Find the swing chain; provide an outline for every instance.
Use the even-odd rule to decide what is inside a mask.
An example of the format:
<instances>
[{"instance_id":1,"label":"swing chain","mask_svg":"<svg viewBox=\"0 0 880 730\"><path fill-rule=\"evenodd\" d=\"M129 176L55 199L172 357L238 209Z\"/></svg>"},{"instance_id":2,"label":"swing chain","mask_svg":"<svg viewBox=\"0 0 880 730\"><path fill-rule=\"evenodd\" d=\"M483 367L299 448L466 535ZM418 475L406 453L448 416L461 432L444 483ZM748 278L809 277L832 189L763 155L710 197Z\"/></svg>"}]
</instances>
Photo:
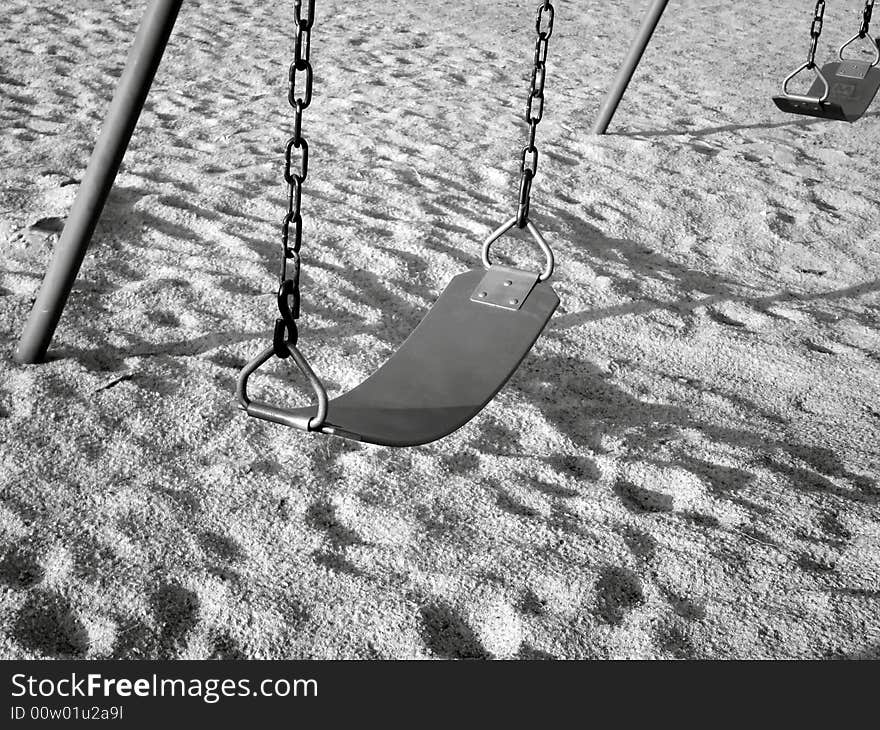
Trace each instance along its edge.
<instances>
[{"instance_id":1,"label":"swing chain","mask_svg":"<svg viewBox=\"0 0 880 730\"><path fill-rule=\"evenodd\" d=\"M866 0L865 6L862 12L861 25L858 34L858 38L864 38L870 33L870 24L875 0Z\"/></svg>"},{"instance_id":2,"label":"swing chain","mask_svg":"<svg viewBox=\"0 0 880 730\"><path fill-rule=\"evenodd\" d=\"M282 226L282 258L277 303L280 315L276 320L273 339L274 354L281 359L290 356L289 346L295 346L298 338L297 320L300 314L300 254L302 234L301 197L303 183L306 179L308 171L309 146L302 132L302 112L311 104L313 70L309 59L311 32L314 19L315 0L294 0L294 21L296 32L294 47L294 59L288 69L288 101L294 112L294 130L285 147L284 179L287 184L288 198L288 211L284 218ZM302 90L297 91L297 77L302 74ZM294 157L299 154L298 169L294 169ZM302 9L304 2L307 6L307 16L303 18Z\"/></svg>"},{"instance_id":3,"label":"swing chain","mask_svg":"<svg viewBox=\"0 0 880 730\"><path fill-rule=\"evenodd\" d=\"M544 107L544 89L549 38L552 34L555 14L555 10L550 0L544 0L537 8L535 25L537 38L535 47L534 60L529 92L526 108L525 120L529 125L529 133L527 145L522 149L520 171L520 182L516 225L520 228L524 228L528 222L532 181L537 172L539 152L535 143L537 127L543 117Z\"/></svg>"},{"instance_id":4,"label":"swing chain","mask_svg":"<svg viewBox=\"0 0 880 730\"><path fill-rule=\"evenodd\" d=\"M812 69L816 66L815 60L819 39L821 35L826 4L826 0L817 0L813 19L810 32L811 39L811 43L807 61L805 68ZM873 3L873 0L868 1Z\"/></svg>"}]
</instances>

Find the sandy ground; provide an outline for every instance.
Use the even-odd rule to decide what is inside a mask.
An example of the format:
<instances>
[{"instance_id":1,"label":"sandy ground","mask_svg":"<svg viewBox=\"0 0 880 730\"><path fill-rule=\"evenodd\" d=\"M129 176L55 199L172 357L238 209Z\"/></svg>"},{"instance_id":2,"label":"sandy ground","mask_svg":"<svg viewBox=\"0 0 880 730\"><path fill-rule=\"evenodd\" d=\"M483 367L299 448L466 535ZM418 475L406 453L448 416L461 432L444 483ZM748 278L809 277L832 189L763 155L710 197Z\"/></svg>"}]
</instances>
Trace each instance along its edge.
<instances>
[{"instance_id":1,"label":"sandy ground","mask_svg":"<svg viewBox=\"0 0 880 730\"><path fill-rule=\"evenodd\" d=\"M673 2L607 137L587 133L644 4L611 0L558 3L532 215L557 251L560 309L529 357L495 401L474 422L441 442L409 450L377 448L295 432L244 417L232 400L237 371L270 337L283 189L280 160L291 117L285 99L290 3L187 3L46 365L17 367L10 355L70 206L144 3L132 1L7 0L0 22L0 339L0 657L338 658L481 657L880 657L880 458L880 206L878 110L853 125L784 116L769 101L785 73L803 59L810 9L806 4ZM334 394L361 381L403 340L451 276L478 263L480 239L512 212L536 4L508 1L449 7L425 0L399 4L319 1L312 48L316 97L305 118L312 155L306 198L303 346ZM858 9L829 7L822 53L855 31ZM280 366L261 385L281 401L308 398ZM529 247L501 246L516 261L535 261Z\"/></svg>"}]
</instances>

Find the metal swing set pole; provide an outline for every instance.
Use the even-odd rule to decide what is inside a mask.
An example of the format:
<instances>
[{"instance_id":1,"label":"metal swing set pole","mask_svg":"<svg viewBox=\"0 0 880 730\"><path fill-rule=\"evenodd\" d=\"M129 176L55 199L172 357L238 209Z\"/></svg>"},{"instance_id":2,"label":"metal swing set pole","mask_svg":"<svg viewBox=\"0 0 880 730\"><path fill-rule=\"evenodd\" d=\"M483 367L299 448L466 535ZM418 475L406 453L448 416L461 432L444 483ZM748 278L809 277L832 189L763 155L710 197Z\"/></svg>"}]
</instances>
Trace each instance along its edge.
<instances>
[{"instance_id":1,"label":"metal swing set pole","mask_svg":"<svg viewBox=\"0 0 880 730\"><path fill-rule=\"evenodd\" d=\"M19 363L36 363L44 358L76 278L147 96L183 0L152 0L142 19L123 72L55 252L23 331L13 358Z\"/></svg>"},{"instance_id":2,"label":"metal swing set pole","mask_svg":"<svg viewBox=\"0 0 880 730\"><path fill-rule=\"evenodd\" d=\"M629 51L601 105L599 114L593 126L592 133L601 135L605 133L627 88L649 42L669 1L667 0L653 0L644 17L640 28L630 47Z\"/></svg>"}]
</instances>

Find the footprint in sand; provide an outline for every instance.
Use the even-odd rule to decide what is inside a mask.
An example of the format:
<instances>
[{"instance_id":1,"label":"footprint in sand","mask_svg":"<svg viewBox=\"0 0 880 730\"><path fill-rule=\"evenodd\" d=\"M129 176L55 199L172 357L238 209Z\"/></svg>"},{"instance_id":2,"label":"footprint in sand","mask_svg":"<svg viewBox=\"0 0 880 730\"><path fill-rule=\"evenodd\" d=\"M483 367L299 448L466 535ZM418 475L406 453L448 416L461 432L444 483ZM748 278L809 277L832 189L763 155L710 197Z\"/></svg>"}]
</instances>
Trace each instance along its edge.
<instances>
[{"instance_id":1,"label":"footprint in sand","mask_svg":"<svg viewBox=\"0 0 880 730\"><path fill-rule=\"evenodd\" d=\"M521 660L555 660L558 658L552 654L536 648L524 643L515 657Z\"/></svg>"},{"instance_id":2,"label":"footprint in sand","mask_svg":"<svg viewBox=\"0 0 880 730\"><path fill-rule=\"evenodd\" d=\"M180 319L175 313L165 310L155 310L146 314L146 317L150 323L159 327L176 327L180 325Z\"/></svg>"},{"instance_id":3,"label":"footprint in sand","mask_svg":"<svg viewBox=\"0 0 880 730\"><path fill-rule=\"evenodd\" d=\"M8 252L12 258L23 261L31 261L44 258L50 254L64 226L64 219L55 217L45 217L24 228L11 233L0 228L0 238L6 239L9 243Z\"/></svg>"},{"instance_id":4,"label":"footprint in sand","mask_svg":"<svg viewBox=\"0 0 880 730\"><path fill-rule=\"evenodd\" d=\"M236 641L229 634L221 634L213 641L213 650L211 654L208 658L219 660L242 660L249 658L239 647Z\"/></svg>"},{"instance_id":5,"label":"footprint in sand","mask_svg":"<svg viewBox=\"0 0 880 730\"><path fill-rule=\"evenodd\" d=\"M526 588L521 597L517 608L521 614L536 616L540 616L546 613L547 609L548 599L539 597L532 588Z\"/></svg>"},{"instance_id":6,"label":"footprint in sand","mask_svg":"<svg viewBox=\"0 0 880 730\"><path fill-rule=\"evenodd\" d=\"M450 607L440 602L434 602L421 607L419 612L423 625L423 632L426 645L436 655L446 658L469 659L485 659L490 658L472 629L461 615Z\"/></svg>"},{"instance_id":7,"label":"footprint in sand","mask_svg":"<svg viewBox=\"0 0 880 730\"><path fill-rule=\"evenodd\" d=\"M569 499L578 496L579 492L576 490L556 485L538 478L531 478L529 485L531 488L552 498Z\"/></svg>"},{"instance_id":8,"label":"footprint in sand","mask_svg":"<svg viewBox=\"0 0 880 730\"><path fill-rule=\"evenodd\" d=\"M670 588L661 586L660 590L663 595L676 615L681 617L689 621L702 621L706 616L705 603L699 603L686 596L680 594Z\"/></svg>"},{"instance_id":9,"label":"footprint in sand","mask_svg":"<svg viewBox=\"0 0 880 730\"><path fill-rule=\"evenodd\" d=\"M415 513L416 519L429 534L434 535L452 534L456 532L469 522L469 515L444 502L435 498L431 504L422 504L417 506Z\"/></svg>"},{"instance_id":10,"label":"footprint in sand","mask_svg":"<svg viewBox=\"0 0 880 730\"><path fill-rule=\"evenodd\" d=\"M814 196L811 202L820 210L830 214L833 218L840 219L841 217L838 211L838 208Z\"/></svg>"},{"instance_id":11,"label":"footprint in sand","mask_svg":"<svg viewBox=\"0 0 880 730\"><path fill-rule=\"evenodd\" d=\"M654 633L654 640L661 651L677 659L693 659L697 655L689 632L686 627L681 626L676 620L657 627Z\"/></svg>"},{"instance_id":12,"label":"footprint in sand","mask_svg":"<svg viewBox=\"0 0 880 730\"><path fill-rule=\"evenodd\" d=\"M776 205L773 214L768 214L768 227L772 233L782 238L786 238L790 237L790 228L796 223L796 219L792 215L785 211L783 207Z\"/></svg>"},{"instance_id":13,"label":"footprint in sand","mask_svg":"<svg viewBox=\"0 0 880 730\"><path fill-rule=\"evenodd\" d=\"M77 658L85 655L89 646L89 639L86 629L75 613L68 600L56 592L34 589L15 619L12 634L17 641L25 647L44 656Z\"/></svg>"},{"instance_id":14,"label":"footprint in sand","mask_svg":"<svg viewBox=\"0 0 880 730\"><path fill-rule=\"evenodd\" d=\"M496 483L488 485L497 490L496 505L504 511L517 517L521 517L532 518L540 516L540 512L532 507L522 503L516 499L509 493L501 489L499 485Z\"/></svg>"},{"instance_id":15,"label":"footprint in sand","mask_svg":"<svg viewBox=\"0 0 880 730\"><path fill-rule=\"evenodd\" d=\"M620 479L615 484L613 489L626 507L636 514L673 511L674 505L672 496L636 485Z\"/></svg>"},{"instance_id":16,"label":"footprint in sand","mask_svg":"<svg viewBox=\"0 0 880 730\"><path fill-rule=\"evenodd\" d=\"M440 458L442 466L445 470L452 474L465 475L473 474L478 470L480 462L480 457L478 452L467 450L446 454L441 454Z\"/></svg>"},{"instance_id":17,"label":"footprint in sand","mask_svg":"<svg viewBox=\"0 0 880 730\"><path fill-rule=\"evenodd\" d=\"M573 478L579 482L584 481L596 481L601 475L599 469L594 460L586 457L569 454L555 454L544 459L547 464L558 474L564 477L569 477Z\"/></svg>"},{"instance_id":18,"label":"footprint in sand","mask_svg":"<svg viewBox=\"0 0 880 730\"><path fill-rule=\"evenodd\" d=\"M306 524L310 527L323 531L329 543L328 550L316 550L312 555L313 559L317 564L334 572L360 577L364 575L362 571L343 556L343 552L346 547L353 545L361 545L366 543L357 532L343 524L336 513L336 507L327 501L319 501L314 503L307 509L305 517Z\"/></svg>"},{"instance_id":19,"label":"footprint in sand","mask_svg":"<svg viewBox=\"0 0 880 730\"><path fill-rule=\"evenodd\" d=\"M195 593L177 584L170 583L161 587L149 600L154 616L157 635L157 657L161 659L169 659L177 657L186 647L189 634L198 625L200 602Z\"/></svg>"},{"instance_id":20,"label":"footprint in sand","mask_svg":"<svg viewBox=\"0 0 880 730\"><path fill-rule=\"evenodd\" d=\"M642 563L646 564L651 562L655 557L658 544L656 540L649 534L635 527L626 525L622 529L622 537L625 543L633 555Z\"/></svg>"},{"instance_id":21,"label":"footprint in sand","mask_svg":"<svg viewBox=\"0 0 880 730\"><path fill-rule=\"evenodd\" d=\"M799 553L796 564L800 569L810 573L830 573L835 571L836 567L836 562L832 556L816 551Z\"/></svg>"},{"instance_id":22,"label":"footprint in sand","mask_svg":"<svg viewBox=\"0 0 880 730\"><path fill-rule=\"evenodd\" d=\"M314 503L307 509L305 517L306 524L314 529L322 530L333 547L343 547L360 544L364 542L357 533L344 525L337 517L335 507L327 501L319 501Z\"/></svg>"},{"instance_id":23,"label":"footprint in sand","mask_svg":"<svg viewBox=\"0 0 880 730\"><path fill-rule=\"evenodd\" d=\"M716 322L729 326L739 328L744 328L746 327L745 323L732 318L717 310L709 308L707 312L710 318Z\"/></svg>"},{"instance_id":24,"label":"footprint in sand","mask_svg":"<svg viewBox=\"0 0 880 730\"><path fill-rule=\"evenodd\" d=\"M682 518L693 525L713 529L720 527L720 522L717 517L694 510L686 510L679 513Z\"/></svg>"},{"instance_id":25,"label":"footprint in sand","mask_svg":"<svg viewBox=\"0 0 880 730\"><path fill-rule=\"evenodd\" d=\"M489 416L485 418L480 431L473 441L473 447L482 453L503 455L508 454L516 454L523 453L519 433L493 417Z\"/></svg>"},{"instance_id":26,"label":"footprint in sand","mask_svg":"<svg viewBox=\"0 0 880 730\"><path fill-rule=\"evenodd\" d=\"M835 511L825 511L817 521L821 531L835 542L840 543L847 543L852 539L853 535L851 531L841 522L839 513Z\"/></svg>"},{"instance_id":27,"label":"footprint in sand","mask_svg":"<svg viewBox=\"0 0 880 730\"><path fill-rule=\"evenodd\" d=\"M354 577L364 577L366 574L354 564L336 552L317 550L312 553L312 557L315 563L333 572L343 574L350 575Z\"/></svg>"},{"instance_id":28,"label":"footprint in sand","mask_svg":"<svg viewBox=\"0 0 880 730\"><path fill-rule=\"evenodd\" d=\"M448 658L507 659L515 657L522 649L523 639L523 630L520 613L504 593L494 589L478 588L466 592L461 601L453 605L442 599L434 599L426 602L419 609L425 643L434 655Z\"/></svg>"},{"instance_id":29,"label":"footprint in sand","mask_svg":"<svg viewBox=\"0 0 880 730\"><path fill-rule=\"evenodd\" d=\"M27 589L41 582L45 574L44 570L32 556L13 547L0 560L0 582L14 589Z\"/></svg>"},{"instance_id":30,"label":"footprint in sand","mask_svg":"<svg viewBox=\"0 0 880 730\"><path fill-rule=\"evenodd\" d=\"M596 584L596 598L594 606L596 614L606 623L613 626L619 626L630 611L644 603L643 587L640 579L634 572L624 567L612 566L607 566L602 571Z\"/></svg>"},{"instance_id":31,"label":"footprint in sand","mask_svg":"<svg viewBox=\"0 0 880 730\"><path fill-rule=\"evenodd\" d=\"M808 339L804 341L804 345L810 350L821 354L830 355L836 355L837 353L833 350L818 343Z\"/></svg>"},{"instance_id":32,"label":"footprint in sand","mask_svg":"<svg viewBox=\"0 0 880 730\"><path fill-rule=\"evenodd\" d=\"M211 531L204 531L199 537L199 542L212 564L208 569L211 573L224 581L236 581L239 577L237 573L228 566L238 562L242 559L243 553L237 542L233 539Z\"/></svg>"}]
</instances>

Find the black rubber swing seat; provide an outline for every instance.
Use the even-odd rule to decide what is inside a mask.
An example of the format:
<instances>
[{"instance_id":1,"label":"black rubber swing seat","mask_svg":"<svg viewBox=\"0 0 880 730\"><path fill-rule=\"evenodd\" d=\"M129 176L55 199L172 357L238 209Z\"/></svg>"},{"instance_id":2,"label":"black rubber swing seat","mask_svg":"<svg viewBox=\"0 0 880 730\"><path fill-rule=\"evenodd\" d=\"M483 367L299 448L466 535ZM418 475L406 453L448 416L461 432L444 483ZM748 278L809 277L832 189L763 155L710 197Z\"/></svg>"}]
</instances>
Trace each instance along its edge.
<instances>
[{"instance_id":1,"label":"black rubber swing seat","mask_svg":"<svg viewBox=\"0 0 880 730\"><path fill-rule=\"evenodd\" d=\"M821 100L826 88L821 78L817 76L808 92L804 96L785 94L774 96L773 100L777 107L784 112L841 121L852 122L856 121L864 115L880 88L880 68L859 60L831 62L822 67L821 72L828 84L828 94L825 100Z\"/></svg>"},{"instance_id":2,"label":"black rubber swing seat","mask_svg":"<svg viewBox=\"0 0 880 730\"><path fill-rule=\"evenodd\" d=\"M259 356L243 371L239 381L239 399L247 414L304 430L311 430L348 439L388 446L412 446L428 443L448 435L468 422L498 393L532 347L560 301L550 284L525 271L494 265L487 269L472 269L453 278L427 314L401 346L374 374L350 391L327 402L325 420L315 429L316 407L284 408L248 399L246 388L247 377L274 355L271 347ZM300 358L296 363L315 387L316 378L302 356L291 351Z\"/></svg>"}]
</instances>

